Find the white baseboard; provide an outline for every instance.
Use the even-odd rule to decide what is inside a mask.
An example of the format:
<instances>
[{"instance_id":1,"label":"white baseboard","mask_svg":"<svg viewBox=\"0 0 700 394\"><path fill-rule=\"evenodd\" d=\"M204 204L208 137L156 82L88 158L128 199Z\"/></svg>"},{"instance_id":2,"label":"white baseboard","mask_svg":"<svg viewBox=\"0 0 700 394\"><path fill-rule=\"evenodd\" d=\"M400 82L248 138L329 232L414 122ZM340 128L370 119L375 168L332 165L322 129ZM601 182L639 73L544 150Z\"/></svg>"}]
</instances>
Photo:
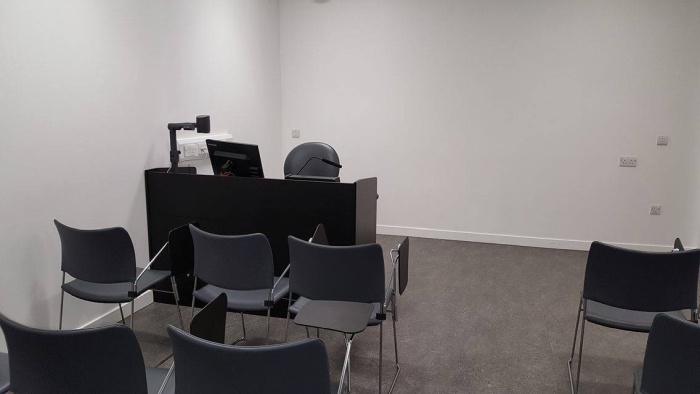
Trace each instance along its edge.
<instances>
[{"instance_id":1,"label":"white baseboard","mask_svg":"<svg viewBox=\"0 0 700 394\"><path fill-rule=\"evenodd\" d=\"M428 238L485 243L545 248L588 251L592 241L586 240L577 240L550 238L497 234L481 233L423 228L385 225L377 225L377 233L385 235L399 235L423 238ZM601 240L603 242L622 247L633 249L657 252L670 251L672 247L672 240L666 245L635 244Z\"/></svg>"},{"instance_id":2,"label":"white baseboard","mask_svg":"<svg viewBox=\"0 0 700 394\"><path fill-rule=\"evenodd\" d=\"M100 321L104 321L106 323L121 322L121 315L119 311L119 307L116 306L108 312L102 315L79 327L80 329L88 327ZM134 310L136 312L153 303L153 291L148 291L135 299ZM131 314L131 309L130 304L123 304L122 306L125 318L129 317ZM128 321L127 324L131 324Z\"/></svg>"}]
</instances>

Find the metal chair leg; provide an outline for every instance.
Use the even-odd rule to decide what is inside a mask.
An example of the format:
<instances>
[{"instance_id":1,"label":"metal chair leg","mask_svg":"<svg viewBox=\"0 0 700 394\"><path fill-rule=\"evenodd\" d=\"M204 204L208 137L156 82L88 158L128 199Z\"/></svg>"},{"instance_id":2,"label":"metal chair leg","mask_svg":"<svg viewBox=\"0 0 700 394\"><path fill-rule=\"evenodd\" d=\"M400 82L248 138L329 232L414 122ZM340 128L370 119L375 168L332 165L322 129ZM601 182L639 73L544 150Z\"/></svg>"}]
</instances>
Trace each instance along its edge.
<instances>
[{"instance_id":1,"label":"metal chair leg","mask_svg":"<svg viewBox=\"0 0 700 394\"><path fill-rule=\"evenodd\" d=\"M346 369L348 365L350 357L351 346L352 346L353 335L351 335L350 339L346 341L346 348L347 346L346 353L344 363L341 373L339 388L338 390L338 394L342 394L343 392L344 381L345 377ZM348 387L348 393L350 388L351 387Z\"/></svg>"},{"instance_id":2,"label":"metal chair leg","mask_svg":"<svg viewBox=\"0 0 700 394\"><path fill-rule=\"evenodd\" d=\"M576 323L570 358L567 363L568 365L568 369L570 381L570 386L572 394L573 393L577 392L578 388L578 381L575 388L574 383L572 369L572 365L575 352L576 342L578 334L579 323L580 323L583 310L583 298L581 298L579 304ZM579 368L580 366L580 360L579 362Z\"/></svg>"},{"instance_id":3,"label":"metal chair leg","mask_svg":"<svg viewBox=\"0 0 700 394\"><path fill-rule=\"evenodd\" d=\"M194 282L193 293L192 297L191 312L191 317L190 322L193 320L194 316L195 299L194 292L197 288L197 278L195 275Z\"/></svg>"},{"instance_id":4,"label":"metal chair leg","mask_svg":"<svg viewBox=\"0 0 700 394\"><path fill-rule=\"evenodd\" d=\"M118 303L119 307L119 308L122 321L123 325L126 325L125 318L124 316L122 306L120 302L119 305Z\"/></svg>"},{"instance_id":5,"label":"metal chair leg","mask_svg":"<svg viewBox=\"0 0 700 394\"><path fill-rule=\"evenodd\" d=\"M135 303L135 299L132 299L131 304L131 326L132 332L134 329L134 323Z\"/></svg>"},{"instance_id":6,"label":"metal chair leg","mask_svg":"<svg viewBox=\"0 0 700 394\"><path fill-rule=\"evenodd\" d=\"M285 331L284 342L287 342L288 336L288 330L290 318L290 311L292 298L292 294L291 291L288 295L288 307L287 311Z\"/></svg>"},{"instance_id":7,"label":"metal chair leg","mask_svg":"<svg viewBox=\"0 0 700 394\"><path fill-rule=\"evenodd\" d=\"M174 277L172 276L170 277L171 283L171 285L176 306L178 314L180 325L181 330L185 330L184 325L184 321L181 310L179 302L179 296L177 286L177 284Z\"/></svg>"},{"instance_id":8,"label":"metal chair leg","mask_svg":"<svg viewBox=\"0 0 700 394\"><path fill-rule=\"evenodd\" d=\"M381 321L380 324L380 331L379 352L379 389L378 393L382 394L381 393L382 391L382 372L383 350L383 321Z\"/></svg>"},{"instance_id":9,"label":"metal chair leg","mask_svg":"<svg viewBox=\"0 0 700 394\"><path fill-rule=\"evenodd\" d=\"M243 312L240 312L242 325L243 335L243 336L232 343L232 345L234 345L246 339L246 332L245 325L244 316Z\"/></svg>"},{"instance_id":10,"label":"metal chair leg","mask_svg":"<svg viewBox=\"0 0 700 394\"><path fill-rule=\"evenodd\" d=\"M576 389L575 393L578 393L580 384L580 380L581 362L582 358L583 344L585 329L585 317L582 321L581 326L581 334L579 348L579 353L577 371L576 385Z\"/></svg>"},{"instance_id":11,"label":"metal chair leg","mask_svg":"<svg viewBox=\"0 0 700 394\"><path fill-rule=\"evenodd\" d=\"M306 331L306 334L307 338L310 338L310 335L308 327L305 327Z\"/></svg>"},{"instance_id":12,"label":"metal chair leg","mask_svg":"<svg viewBox=\"0 0 700 394\"><path fill-rule=\"evenodd\" d=\"M398 357L398 346L397 342L396 323L395 313L396 309L395 298L395 294L394 297L392 312L392 317L393 331L394 339L395 359L395 363L396 371L392 383L390 387L389 394L393 392L394 387L396 383L401 369L400 368Z\"/></svg>"},{"instance_id":13,"label":"metal chair leg","mask_svg":"<svg viewBox=\"0 0 700 394\"><path fill-rule=\"evenodd\" d=\"M62 290L61 297L60 311L59 318L59 330L63 329L62 328L63 311L64 307L64 297L65 291Z\"/></svg>"},{"instance_id":14,"label":"metal chair leg","mask_svg":"<svg viewBox=\"0 0 700 394\"><path fill-rule=\"evenodd\" d=\"M269 306L267 309L267 328L266 341L266 345L269 344L270 325L270 317L271 309Z\"/></svg>"}]
</instances>

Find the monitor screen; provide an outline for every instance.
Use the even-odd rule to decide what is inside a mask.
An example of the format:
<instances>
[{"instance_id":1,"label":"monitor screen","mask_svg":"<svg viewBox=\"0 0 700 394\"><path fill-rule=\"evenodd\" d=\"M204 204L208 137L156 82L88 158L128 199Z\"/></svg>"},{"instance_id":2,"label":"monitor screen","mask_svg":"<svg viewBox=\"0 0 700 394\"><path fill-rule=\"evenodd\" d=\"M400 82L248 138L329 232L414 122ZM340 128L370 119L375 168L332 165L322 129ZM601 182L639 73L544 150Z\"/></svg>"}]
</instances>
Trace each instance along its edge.
<instances>
[{"instance_id":1,"label":"monitor screen","mask_svg":"<svg viewBox=\"0 0 700 394\"><path fill-rule=\"evenodd\" d=\"M262 165L259 150L257 145L229 142L214 140L206 140L206 142L214 175L224 176L253 177L264 178Z\"/></svg>"}]
</instances>

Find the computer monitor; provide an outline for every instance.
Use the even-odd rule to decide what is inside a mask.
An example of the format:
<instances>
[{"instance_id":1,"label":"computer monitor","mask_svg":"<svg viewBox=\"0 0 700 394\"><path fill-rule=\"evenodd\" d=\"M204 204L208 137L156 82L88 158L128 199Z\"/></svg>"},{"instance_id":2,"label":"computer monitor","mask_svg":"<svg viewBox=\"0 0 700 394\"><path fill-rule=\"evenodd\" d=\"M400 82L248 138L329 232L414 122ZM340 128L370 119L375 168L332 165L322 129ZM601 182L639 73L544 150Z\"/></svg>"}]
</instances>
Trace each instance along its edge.
<instances>
[{"instance_id":1,"label":"computer monitor","mask_svg":"<svg viewBox=\"0 0 700 394\"><path fill-rule=\"evenodd\" d=\"M208 139L206 142L214 175L224 176L253 177L264 178L263 170L259 150L257 145L221 141Z\"/></svg>"}]
</instances>

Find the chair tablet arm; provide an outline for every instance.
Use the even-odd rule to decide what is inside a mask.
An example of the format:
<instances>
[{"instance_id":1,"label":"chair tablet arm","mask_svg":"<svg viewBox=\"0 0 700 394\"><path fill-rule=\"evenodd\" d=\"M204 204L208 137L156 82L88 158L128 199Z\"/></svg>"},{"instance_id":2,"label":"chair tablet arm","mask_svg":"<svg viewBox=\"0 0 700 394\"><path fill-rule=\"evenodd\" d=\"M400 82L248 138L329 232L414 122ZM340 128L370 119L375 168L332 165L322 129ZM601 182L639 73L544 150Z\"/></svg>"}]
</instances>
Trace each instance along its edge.
<instances>
[{"instance_id":1,"label":"chair tablet arm","mask_svg":"<svg viewBox=\"0 0 700 394\"><path fill-rule=\"evenodd\" d=\"M289 271L290 269L290 265L288 265L280 276L277 280L273 285L272 289L270 289L268 301L272 302L274 290Z\"/></svg>"},{"instance_id":2,"label":"chair tablet arm","mask_svg":"<svg viewBox=\"0 0 700 394\"><path fill-rule=\"evenodd\" d=\"M144 275L145 271L150 268L150 267L168 245L167 241L163 246L157 253L150 261L147 265L147 266L143 268L142 272L138 275L134 282L133 286L135 291L136 284L140 278Z\"/></svg>"}]
</instances>

